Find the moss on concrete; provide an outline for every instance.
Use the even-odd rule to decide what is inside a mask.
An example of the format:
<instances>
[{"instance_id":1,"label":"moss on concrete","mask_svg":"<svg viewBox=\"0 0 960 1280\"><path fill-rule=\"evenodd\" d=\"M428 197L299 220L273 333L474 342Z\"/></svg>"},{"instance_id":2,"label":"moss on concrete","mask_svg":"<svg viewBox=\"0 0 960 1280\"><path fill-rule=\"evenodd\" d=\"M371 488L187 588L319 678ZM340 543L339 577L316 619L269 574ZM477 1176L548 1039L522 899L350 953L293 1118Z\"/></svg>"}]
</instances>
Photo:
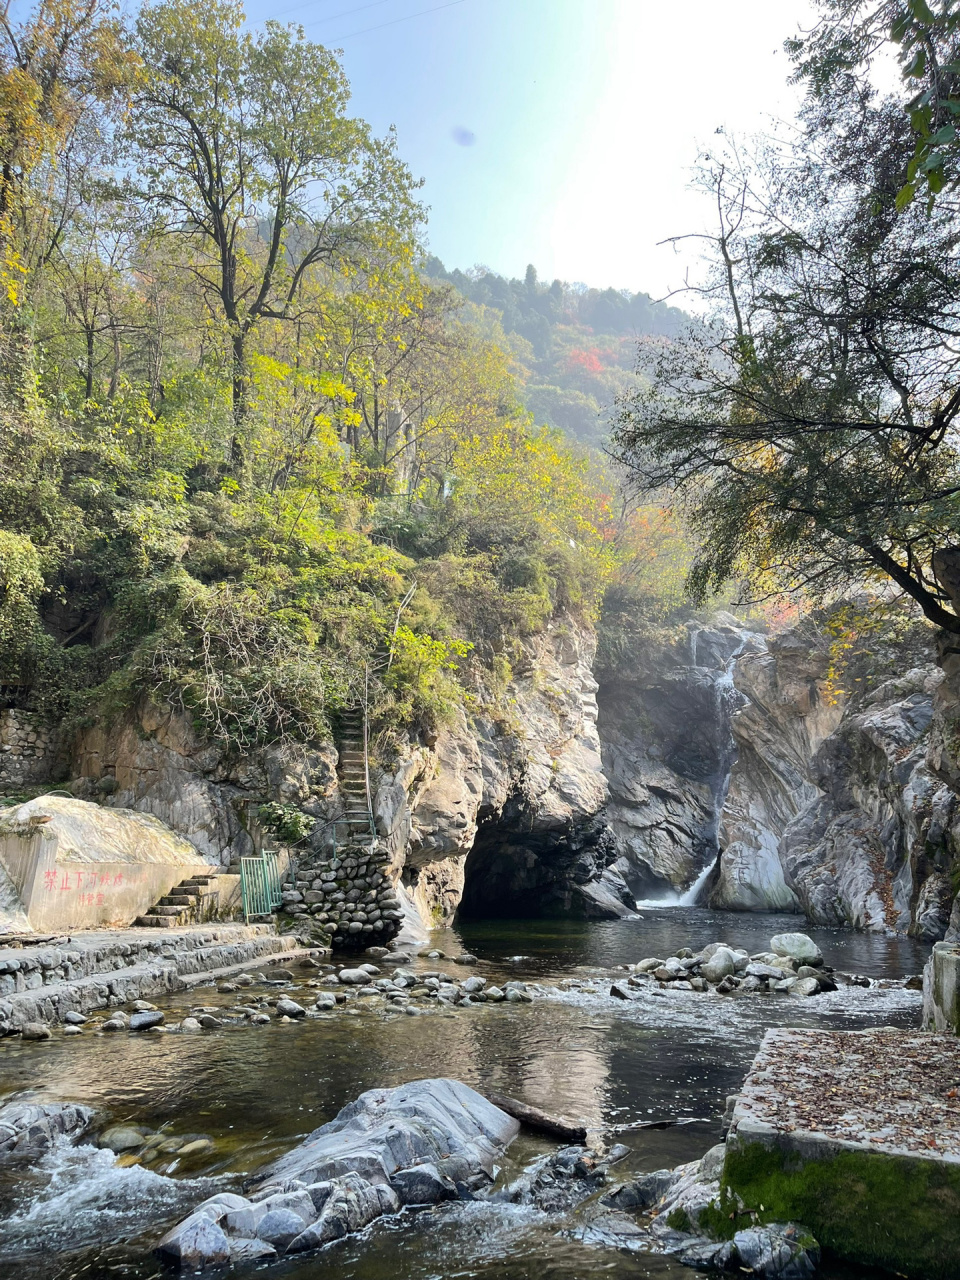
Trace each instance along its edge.
<instances>
[{"instance_id":1,"label":"moss on concrete","mask_svg":"<svg viewBox=\"0 0 960 1280\"><path fill-rule=\"evenodd\" d=\"M960 1280L960 1166L940 1161L891 1156L846 1149L820 1159L805 1160L795 1151L757 1142L729 1148L725 1161L723 1192L739 1194L747 1211L754 1211L763 1222L792 1220L807 1225L822 1245L842 1258L924 1280Z\"/></svg>"}]
</instances>

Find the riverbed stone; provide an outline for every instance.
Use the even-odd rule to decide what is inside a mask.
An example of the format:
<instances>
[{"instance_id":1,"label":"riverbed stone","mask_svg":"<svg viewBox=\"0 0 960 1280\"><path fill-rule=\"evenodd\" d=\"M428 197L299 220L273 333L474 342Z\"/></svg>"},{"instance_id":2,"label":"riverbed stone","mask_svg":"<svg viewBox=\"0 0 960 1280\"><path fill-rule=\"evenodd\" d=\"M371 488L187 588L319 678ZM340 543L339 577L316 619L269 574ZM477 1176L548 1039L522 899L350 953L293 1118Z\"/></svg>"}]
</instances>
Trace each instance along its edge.
<instances>
[{"instance_id":1,"label":"riverbed stone","mask_svg":"<svg viewBox=\"0 0 960 1280\"><path fill-rule=\"evenodd\" d=\"M789 957L801 964L820 966L823 962L823 957L819 947L808 936L801 933L784 933L773 936L770 941L770 947L773 952L779 955Z\"/></svg>"},{"instance_id":2,"label":"riverbed stone","mask_svg":"<svg viewBox=\"0 0 960 1280\"><path fill-rule=\"evenodd\" d=\"M138 1129L128 1125L116 1125L110 1127L103 1132L98 1139L98 1146L118 1153L140 1147L144 1144L144 1136Z\"/></svg>"},{"instance_id":3,"label":"riverbed stone","mask_svg":"<svg viewBox=\"0 0 960 1280\"><path fill-rule=\"evenodd\" d=\"M718 947L714 953L701 965L701 976L710 983L718 983L736 972L736 959L731 949L724 947Z\"/></svg>"},{"instance_id":4,"label":"riverbed stone","mask_svg":"<svg viewBox=\"0 0 960 1280\"><path fill-rule=\"evenodd\" d=\"M24 1024L21 1030L22 1039L26 1041L39 1041L51 1039L51 1030L46 1024L38 1022L29 1022Z\"/></svg>"},{"instance_id":5,"label":"riverbed stone","mask_svg":"<svg viewBox=\"0 0 960 1280\"><path fill-rule=\"evenodd\" d=\"M166 1018L162 1011L154 1009L150 1011L138 1011L131 1016L129 1026L130 1031L144 1031L163 1024Z\"/></svg>"},{"instance_id":6,"label":"riverbed stone","mask_svg":"<svg viewBox=\"0 0 960 1280\"><path fill-rule=\"evenodd\" d=\"M809 997L819 994L820 990L820 981L815 977L799 977L792 983L788 992L793 996L802 997Z\"/></svg>"},{"instance_id":7,"label":"riverbed stone","mask_svg":"<svg viewBox=\"0 0 960 1280\"><path fill-rule=\"evenodd\" d=\"M303 1006L289 998L282 998L277 1001L276 1011L279 1016L285 1016L296 1019L305 1017L307 1011Z\"/></svg>"}]
</instances>

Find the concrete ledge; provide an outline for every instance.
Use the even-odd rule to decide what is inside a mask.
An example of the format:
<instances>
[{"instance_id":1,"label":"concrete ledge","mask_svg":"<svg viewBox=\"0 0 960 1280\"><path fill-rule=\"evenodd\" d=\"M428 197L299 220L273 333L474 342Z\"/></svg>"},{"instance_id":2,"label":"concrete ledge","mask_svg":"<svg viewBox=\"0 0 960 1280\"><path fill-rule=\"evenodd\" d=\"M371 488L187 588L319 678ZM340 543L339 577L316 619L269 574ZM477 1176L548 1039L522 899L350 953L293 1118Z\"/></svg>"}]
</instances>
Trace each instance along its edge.
<instances>
[{"instance_id":1,"label":"concrete ledge","mask_svg":"<svg viewBox=\"0 0 960 1280\"><path fill-rule=\"evenodd\" d=\"M924 970L923 1026L930 1030L960 1035L960 947L944 942L937 942Z\"/></svg>"},{"instance_id":2,"label":"concrete ledge","mask_svg":"<svg viewBox=\"0 0 960 1280\"><path fill-rule=\"evenodd\" d=\"M177 991L251 967L270 959L287 959L309 954L294 935L280 936L271 925L227 925L218 927L198 926L166 930L157 937L143 930L76 934L45 947L0 950L0 979L12 980L15 988L0 998L0 1033L19 1030L26 1022L60 1023L68 1011L88 1013L138 999Z\"/></svg>"},{"instance_id":3,"label":"concrete ledge","mask_svg":"<svg viewBox=\"0 0 960 1280\"><path fill-rule=\"evenodd\" d=\"M826 1249L845 1259L928 1280L959 1280L960 1268L960 1040L881 1028L861 1033L779 1029L767 1033L736 1104L725 1159L722 1186L725 1197L735 1194L764 1221L802 1221Z\"/></svg>"}]
</instances>

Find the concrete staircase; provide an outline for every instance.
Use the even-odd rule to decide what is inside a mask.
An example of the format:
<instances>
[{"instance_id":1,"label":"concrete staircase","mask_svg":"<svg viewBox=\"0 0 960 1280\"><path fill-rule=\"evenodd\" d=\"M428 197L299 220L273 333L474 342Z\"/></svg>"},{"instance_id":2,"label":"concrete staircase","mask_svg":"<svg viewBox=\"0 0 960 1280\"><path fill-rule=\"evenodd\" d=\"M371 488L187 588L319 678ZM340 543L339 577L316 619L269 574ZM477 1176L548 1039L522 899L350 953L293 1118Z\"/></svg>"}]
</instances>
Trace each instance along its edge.
<instances>
[{"instance_id":1,"label":"concrete staircase","mask_svg":"<svg viewBox=\"0 0 960 1280\"><path fill-rule=\"evenodd\" d=\"M339 718L339 752L338 775L340 791L344 801L344 820L338 827L338 839L346 843L352 840L370 835L372 830L372 816L368 799L366 780L366 757L364 743L363 712L358 709L342 712Z\"/></svg>"},{"instance_id":2,"label":"concrete staircase","mask_svg":"<svg viewBox=\"0 0 960 1280\"><path fill-rule=\"evenodd\" d=\"M139 927L172 928L195 924L211 919L216 913L218 894L216 877L195 876L182 881L176 886L145 914L137 918L135 924Z\"/></svg>"}]
</instances>

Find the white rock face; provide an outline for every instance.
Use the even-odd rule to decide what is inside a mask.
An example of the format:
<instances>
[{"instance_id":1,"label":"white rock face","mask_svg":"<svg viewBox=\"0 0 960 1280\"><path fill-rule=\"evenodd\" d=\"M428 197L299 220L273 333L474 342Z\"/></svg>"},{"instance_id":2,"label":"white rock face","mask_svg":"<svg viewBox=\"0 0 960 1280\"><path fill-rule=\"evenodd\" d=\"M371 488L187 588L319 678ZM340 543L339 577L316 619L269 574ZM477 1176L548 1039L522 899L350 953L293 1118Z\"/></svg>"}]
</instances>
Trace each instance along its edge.
<instances>
[{"instance_id":1,"label":"white rock face","mask_svg":"<svg viewBox=\"0 0 960 1280\"><path fill-rule=\"evenodd\" d=\"M448 922L464 898L496 908L507 902L535 908L545 904L593 915L623 915L631 905L619 878L606 872L601 814L607 795L597 730L597 684L591 672L596 638L573 619L562 619L528 642L524 658L506 696L511 707L510 724L460 713L453 727L442 731L433 747L414 747L394 772L379 779L374 804L378 829L386 840L423 921Z\"/></svg>"},{"instance_id":2,"label":"white rock face","mask_svg":"<svg viewBox=\"0 0 960 1280\"><path fill-rule=\"evenodd\" d=\"M813 773L821 794L786 828L779 848L786 879L795 891L809 919L824 924L845 924L876 931L912 932L931 939L944 936L954 895L950 881L950 853L958 826L956 794L927 767L927 750L935 695L943 674L932 664L881 685L869 695L863 709L845 717L836 732L823 742L813 762Z\"/></svg>"},{"instance_id":3,"label":"white rock face","mask_svg":"<svg viewBox=\"0 0 960 1280\"><path fill-rule=\"evenodd\" d=\"M778 851L784 828L819 794L812 778L812 759L819 745L840 723L843 708L829 699L824 685L829 659L826 643L818 647L792 633L755 645L735 661L734 685L745 701L732 717L731 728L737 752L730 776L720 827L721 852L718 874L709 896L710 905L720 909L770 911L800 910L799 900L785 881Z\"/></svg>"}]
</instances>

